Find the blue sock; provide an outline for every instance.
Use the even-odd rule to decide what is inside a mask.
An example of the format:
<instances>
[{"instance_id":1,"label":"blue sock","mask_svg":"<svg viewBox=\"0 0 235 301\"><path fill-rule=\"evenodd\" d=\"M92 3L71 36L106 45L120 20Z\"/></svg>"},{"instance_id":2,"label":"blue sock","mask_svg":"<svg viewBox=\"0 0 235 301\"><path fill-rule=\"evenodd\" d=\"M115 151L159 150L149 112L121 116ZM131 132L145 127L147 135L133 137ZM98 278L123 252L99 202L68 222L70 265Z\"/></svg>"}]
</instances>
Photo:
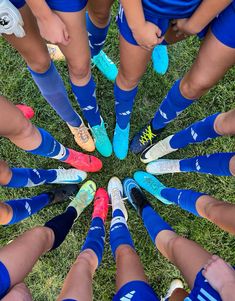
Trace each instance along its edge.
<instances>
[{"instance_id":1,"label":"blue sock","mask_svg":"<svg viewBox=\"0 0 235 301\"><path fill-rule=\"evenodd\" d=\"M136 95L138 90L138 86L133 89L129 91L122 90L115 81L114 89L115 105L116 117L116 121L121 129L125 129L130 121L132 111L135 98Z\"/></svg>"},{"instance_id":2,"label":"blue sock","mask_svg":"<svg viewBox=\"0 0 235 301\"><path fill-rule=\"evenodd\" d=\"M45 193L31 198L25 199L11 200L4 202L11 207L13 212L13 216L11 220L7 225L11 225L19 222L23 220L36 213L49 204L50 200L50 198L48 194Z\"/></svg>"},{"instance_id":3,"label":"blue sock","mask_svg":"<svg viewBox=\"0 0 235 301\"><path fill-rule=\"evenodd\" d=\"M29 151L26 151L32 154L48 157L64 161L68 158L69 154L69 150L66 148L64 146L54 139L54 137L52 136L46 131L44 129L38 128L42 138L42 141L39 147L33 150Z\"/></svg>"},{"instance_id":4,"label":"blue sock","mask_svg":"<svg viewBox=\"0 0 235 301\"><path fill-rule=\"evenodd\" d=\"M38 73L32 70L28 67L29 70L33 78L41 93L47 101L51 106L63 120L72 126L77 127L81 125L81 120L80 116L76 113L71 105L63 82L61 77L58 72L53 62L51 60L51 64L48 70L44 73Z\"/></svg>"},{"instance_id":5,"label":"blue sock","mask_svg":"<svg viewBox=\"0 0 235 301\"><path fill-rule=\"evenodd\" d=\"M2 300L4 296L5 297L11 286L11 281L9 272L6 266L0 261L0 300Z\"/></svg>"},{"instance_id":6,"label":"blue sock","mask_svg":"<svg viewBox=\"0 0 235 301\"><path fill-rule=\"evenodd\" d=\"M68 207L65 212L53 218L47 222L46 222L44 226L49 228L53 230L55 238L54 243L51 249L52 250L60 246L66 237L72 227L73 224L77 216L77 212L75 208L71 207Z\"/></svg>"},{"instance_id":7,"label":"blue sock","mask_svg":"<svg viewBox=\"0 0 235 301\"><path fill-rule=\"evenodd\" d=\"M114 258L115 258L116 249L121 245L126 244L124 245L128 245L134 249L134 244L131 237L123 212L119 209L116 209L113 214L113 217L111 222L110 231L110 243L112 251Z\"/></svg>"},{"instance_id":8,"label":"blue sock","mask_svg":"<svg viewBox=\"0 0 235 301\"><path fill-rule=\"evenodd\" d=\"M105 230L104 223L102 219L98 217L95 217L92 221L89 232L88 233L84 244L82 248L82 252L83 251L87 249L92 249L95 253L98 259L98 264L100 264L103 256L104 245L105 239Z\"/></svg>"},{"instance_id":9,"label":"blue sock","mask_svg":"<svg viewBox=\"0 0 235 301\"><path fill-rule=\"evenodd\" d=\"M160 232L164 230L168 230L173 231L173 230L160 216L151 206L145 206L142 212L142 218L145 226L148 232L150 237L154 244L155 246L155 240L157 236Z\"/></svg>"},{"instance_id":10,"label":"blue sock","mask_svg":"<svg viewBox=\"0 0 235 301\"><path fill-rule=\"evenodd\" d=\"M12 177L10 181L7 185L3 185L6 187L12 187L16 188L25 187L31 187L53 182L56 178L57 174L56 170L44 170L40 169L20 168L11 168L12 173Z\"/></svg>"},{"instance_id":11,"label":"blue sock","mask_svg":"<svg viewBox=\"0 0 235 301\"><path fill-rule=\"evenodd\" d=\"M86 26L88 34L89 39L89 43L91 52L91 57L92 57L98 54L102 49L104 45L108 31L110 23L110 21L106 27L102 28L97 27L92 21L89 16L88 12L86 12Z\"/></svg>"},{"instance_id":12,"label":"blue sock","mask_svg":"<svg viewBox=\"0 0 235 301\"><path fill-rule=\"evenodd\" d=\"M180 207L181 208L195 215L196 216L200 216L196 209L196 203L199 197L200 197L207 194L196 192L192 190L184 190L173 188L164 188L161 192L161 196L174 203Z\"/></svg>"},{"instance_id":13,"label":"blue sock","mask_svg":"<svg viewBox=\"0 0 235 301\"><path fill-rule=\"evenodd\" d=\"M206 140L220 136L215 130L214 128L214 124L216 117L221 113L217 113L215 114L210 116L200 121L194 123L185 129L173 135L173 136L170 141L170 146L175 149L182 148L183 148L192 143L196 143L206 141Z\"/></svg>"},{"instance_id":14,"label":"blue sock","mask_svg":"<svg viewBox=\"0 0 235 301\"><path fill-rule=\"evenodd\" d=\"M174 119L184 110L189 106L195 101L185 98L181 93L180 88L180 84L181 80L177 80L173 85L172 87L165 98L162 102L153 119L152 124L153 128L156 130L163 128Z\"/></svg>"},{"instance_id":15,"label":"blue sock","mask_svg":"<svg viewBox=\"0 0 235 301\"><path fill-rule=\"evenodd\" d=\"M86 119L91 127L98 125L100 125L101 121L101 118L98 105L96 99L96 85L93 79L93 77L91 77L88 83L84 86L78 86L74 85L71 81L72 90L75 95L77 100Z\"/></svg>"},{"instance_id":16,"label":"blue sock","mask_svg":"<svg viewBox=\"0 0 235 301\"><path fill-rule=\"evenodd\" d=\"M193 158L185 159L180 160L180 170L186 172L197 172L216 175L221 176L232 176L229 166L230 161L235 154L235 152L231 153L217 153L209 155L202 156L198 156Z\"/></svg>"}]
</instances>

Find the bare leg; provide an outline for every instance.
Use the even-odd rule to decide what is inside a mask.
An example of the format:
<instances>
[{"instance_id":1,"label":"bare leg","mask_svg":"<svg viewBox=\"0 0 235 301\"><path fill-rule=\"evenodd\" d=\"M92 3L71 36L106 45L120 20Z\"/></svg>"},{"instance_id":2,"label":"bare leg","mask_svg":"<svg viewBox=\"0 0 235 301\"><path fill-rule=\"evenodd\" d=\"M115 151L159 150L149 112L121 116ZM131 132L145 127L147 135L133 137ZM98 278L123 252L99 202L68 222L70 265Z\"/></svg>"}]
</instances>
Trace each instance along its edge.
<instances>
[{"instance_id":1,"label":"bare leg","mask_svg":"<svg viewBox=\"0 0 235 301\"><path fill-rule=\"evenodd\" d=\"M127 283L131 281L142 281L148 283L147 279L145 275L143 267L137 254L134 249L127 245L120 245L117 249L115 254L116 256L117 273L116 274L116 289L117 291Z\"/></svg>"},{"instance_id":2,"label":"bare leg","mask_svg":"<svg viewBox=\"0 0 235 301\"><path fill-rule=\"evenodd\" d=\"M114 0L89 0L88 3L87 8L89 13L89 17L90 17L92 21L97 27L102 28L106 27L108 25L110 18L111 8L114 2Z\"/></svg>"},{"instance_id":3,"label":"bare leg","mask_svg":"<svg viewBox=\"0 0 235 301\"><path fill-rule=\"evenodd\" d=\"M233 109L227 112L223 113L222 113L218 115L215 121L214 127L217 133L218 133L221 135L235 135L235 109Z\"/></svg>"},{"instance_id":4,"label":"bare leg","mask_svg":"<svg viewBox=\"0 0 235 301\"><path fill-rule=\"evenodd\" d=\"M229 166L229 167L231 174L235 176L235 156L233 156L230 161Z\"/></svg>"},{"instance_id":5,"label":"bare leg","mask_svg":"<svg viewBox=\"0 0 235 301\"><path fill-rule=\"evenodd\" d=\"M10 181L12 177L12 172L8 165L5 161L1 160L0 161L0 185L7 185Z\"/></svg>"},{"instance_id":6,"label":"bare leg","mask_svg":"<svg viewBox=\"0 0 235 301\"><path fill-rule=\"evenodd\" d=\"M24 283L20 283L16 285L9 291L9 293L1 300L4 301L33 301L32 298L31 294L29 290L25 284Z\"/></svg>"},{"instance_id":7,"label":"bare leg","mask_svg":"<svg viewBox=\"0 0 235 301\"><path fill-rule=\"evenodd\" d=\"M2 202L0 202L0 225L6 225L11 221L13 216L13 212L12 208L8 205Z\"/></svg>"},{"instance_id":8,"label":"bare leg","mask_svg":"<svg viewBox=\"0 0 235 301\"><path fill-rule=\"evenodd\" d=\"M93 276L97 267L98 263L97 257L93 251L88 249L79 254L75 262L71 268L66 278L61 292L57 300L60 301L66 299L73 299L81 301L92 301L92 282Z\"/></svg>"}]
</instances>

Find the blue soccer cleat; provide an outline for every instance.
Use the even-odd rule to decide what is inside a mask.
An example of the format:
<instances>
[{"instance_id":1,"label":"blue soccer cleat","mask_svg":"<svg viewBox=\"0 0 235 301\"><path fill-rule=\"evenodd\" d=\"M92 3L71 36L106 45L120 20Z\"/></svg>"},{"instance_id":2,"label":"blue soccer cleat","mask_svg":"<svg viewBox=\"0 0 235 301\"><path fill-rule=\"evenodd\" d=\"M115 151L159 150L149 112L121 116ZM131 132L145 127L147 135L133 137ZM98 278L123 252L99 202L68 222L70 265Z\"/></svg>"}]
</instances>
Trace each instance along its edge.
<instances>
[{"instance_id":1,"label":"blue soccer cleat","mask_svg":"<svg viewBox=\"0 0 235 301\"><path fill-rule=\"evenodd\" d=\"M121 160L125 159L128 153L129 141L130 124L129 122L127 126L125 129L121 129L117 123L116 124L113 140L113 146L114 152L117 158Z\"/></svg>"},{"instance_id":2,"label":"blue soccer cleat","mask_svg":"<svg viewBox=\"0 0 235 301\"><path fill-rule=\"evenodd\" d=\"M169 59L168 55L167 46L165 45L156 45L152 53L153 68L155 72L161 75L163 75L167 72L169 65Z\"/></svg>"},{"instance_id":3,"label":"blue soccer cleat","mask_svg":"<svg viewBox=\"0 0 235 301\"><path fill-rule=\"evenodd\" d=\"M114 82L118 73L118 70L116 66L112 61L105 53L105 52L101 50L98 54L91 59L92 62L100 71L107 79Z\"/></svg>"}]
</instances>

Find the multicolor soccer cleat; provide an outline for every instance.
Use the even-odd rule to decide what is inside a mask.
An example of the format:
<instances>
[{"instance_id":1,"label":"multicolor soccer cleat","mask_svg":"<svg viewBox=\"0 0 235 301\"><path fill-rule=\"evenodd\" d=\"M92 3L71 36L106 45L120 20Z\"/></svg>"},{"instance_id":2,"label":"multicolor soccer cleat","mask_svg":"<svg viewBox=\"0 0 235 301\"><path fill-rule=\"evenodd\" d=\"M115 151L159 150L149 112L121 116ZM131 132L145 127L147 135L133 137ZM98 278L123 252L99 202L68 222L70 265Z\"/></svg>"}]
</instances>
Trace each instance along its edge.
<instances>
[{"instance_id":1,"label":"multicolor soccer cleat","mask_svg":"<svg viewBox=\"0 0 235 301\"><path fill-rule=\"evenodd\" d=\"M80 147L84 150L89 152L93 152L95 149L95 144L92 137L91 136L88 129L82 121L82 124L78 127L74 127L68 124L67 124L71 132L74 136L74 138L79 147Z\"/></svg>"},{"instance_id":2,"label":"multicolor soccer cleat","mask_svg":"<svg viewBox=\"0 0 235 301\"><path fill-rule=\"evenodd\" d=\"M96 189L96 184L92 181L88 180L90 181L88 181L82 185L76 196L74 197L68 206L69 207L73 207L76 209L77 213L77 219L83 211L93 200L95 195Z\"/></svg>"},{"instance_id":3,"label":"multicolor soccer cleat","mask_svg":"<svg viewBox=\"0 0 235 301\"><path fill-rule=\"evenodd\" d=\"M25 118L30 119L32 119L34 117L35 113L32 107L28 106L24 104L17 104L16 107L22 112L25 117Z\"/></svg>"},{"instance_id":4,"label":"multicolor soccer cleat","mask_svg":"<svg viewBox=\"0 0 235 301\"><path fill-rule=\"evenodd\" d=\"M147 163L146 170L147 172L155 175L159 175L171 173L176 173L181 172L180 167L180 160L161 159L155 161L153 161L148 164Z\"/></svg>"},{"instance_id":5,"label":"multicolor soccer cleat","mask_svg":"<svg viewBox=\"0 0 235 301\"><path fill-rule=\"evenodd\" d=\"M109 203L109 197L107 191L103 188L99 188L96 192L94 200L94 208L92 216L92 218L99 217L100 217L104 223L107 218Z\"/></svg>"},{"instance_id":6,"label":"multicolor soccer cleat","mask_svg":"<svg viewBox=\"0 0 235 301\"><path fill-rule=\"evenodd\" d=\"M102 161L97 158L94 156L89 155L69 149L69 155L68 157L64 162L80 170L88 172L95 172L99 171L102 167Z\"/></svg>"},{"instance_id":7,"label":"multicolor soccer cleat","mask_svg":"<svg viewBox=\"0 0 235 301\"><path fill-rule=\"evenodd\" d=\"M142 171L138 171L134 173L134 178L135 180L139 185L141 187L144 189L163 203L167 205L172 203L161 196L161 191L165 188L166 188L157 178L150 174L146 172Z\"/></svg>"},{"instance_id":8,"label":"multicolor soccer cleat","mask_svg":"<svg viewBox=\"0 0 235 301\"><path fill-rule=\"evenodd\" d=\"M86 179L87 175L87 173L83 171L77 170L79 169L53 169L53 171L56 171L56 179L53 181L48 183L53 184L76 184L80 183ZM49 169L48 171L50 171Z\"/></svg>"},{"instance_id":9,"label":"multicolor soccer cleat","mask_svg":"<svg viewBox=\"0 0 235 301\"><path fill-rule=\"evenodd\" d=\"M92 64L96 66L107 79L112 81L114 82L118 73L118 70L116 66L112 61L105 53L102 49L98 54L91 59Z\"/></svg>"},{"instance_id":10,"label":"multicolor soccer cleat","mask_svg":"<svg viewBox=\"0 0 235 301\"><path fill-rule=\"evenodd\" d=\"M129 140L130 124L129 122L127 126L125 129L121 129L117 123L116 122L115 132L114 130L113 145L114 153L118 159L123 160L125 159L128 153Z\"/></svg>"},{"instance_id":11,"label":"multicolor soccer cleat","mask_svg":"<svg viewBox=\"0 0 235 301\"><path fill-rule=\"evenodd\" d=\"M112 205L112 211L113 213L116 209L120 209L123 213L127 221L128 217L127 211L124 204L123 193L123 187L121 182L119 178L115 177L113 177L109 180L108 187L108 192Z\"/></svg>"}]
</instances>

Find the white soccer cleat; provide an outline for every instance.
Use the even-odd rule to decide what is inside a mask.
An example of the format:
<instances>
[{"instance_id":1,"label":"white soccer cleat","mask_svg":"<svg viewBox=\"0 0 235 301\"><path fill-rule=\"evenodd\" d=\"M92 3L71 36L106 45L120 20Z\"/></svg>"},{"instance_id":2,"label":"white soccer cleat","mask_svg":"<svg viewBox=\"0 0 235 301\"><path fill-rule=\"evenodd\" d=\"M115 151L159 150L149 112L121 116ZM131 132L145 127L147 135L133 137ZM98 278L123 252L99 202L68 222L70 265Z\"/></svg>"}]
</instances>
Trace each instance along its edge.
<instances>
[{"instance_id":1,"label":"white soccer cleat","mask_svg":"<svg viewBox=\"0 0 235 301\"><path fill-rule=\"evenodd\" d=\"M125 218L127 222L128 216L128 214L124 204L123 193L123 187L121 182L119 178L115 177L113 177L109 180L108 187L108 192L112 205L112 211L113 213L116 209L120 209L123 213L125 217Z\"/></svg>"},{"instance_id":2,"label":"white soccer cleat","mask_svg":"<svg viewBox=\"0 0 235 301\"><path fill-rule=\"evenodd\" d=\"M174 135L171 135L164 139L153 145L152 145L146 149L145 149L141 155L141 161L144 163L148 163L158 159L168 154L177 150L178 149L173 149L170 145L170 141L173 136Z\"/></svg>"},{"instance_id":3,"label":"white soccer cleat","mask_svg":"<svg viewBox=\"0 0 235 301\"><path fill-rule=\"evenodd\" d=\"M52 182L49 183L52 184L75 184L80 183L86 179L87 175L87 173L83 171L81 171L77 169L56 169L57 176L55 180Z\"/></svg>"},{"instance_id":4,"label":"white soccer cleat","mask_svg":"<svg viewBox=\"0 0 235 301\"><path fill-rule=\"evenodd\" d=\"M147 172L154 175L159 175L171 173L176 173L181 172L180 167L180 160L161 159L154 161L147 164L146 169Z\"/></svg>"},{"instance_id":5,"label":"white soccer cleat","mask_svg":"<svg viewBox=\"0 0 235 301\"><path fill-rule=\"evenodd\" d=\"M1 0L0 3L0 35L5 34L9 35L14 34L16 37L21 38L25 36L25 32L23 28L24 23L20 13L16 7L8 0Z\"/></svg>"},{"instance_id":6,"label":"white soccer cleat","mask_svg":"<svg viewBox=\"0 0 235 301\"><path fill-rule=\"evenodd\" d=\"M174 279L171 283L166 295L164 298L161 298L161 301L165 301L169 299L167 298L170 298L173 293L175 289L179 288L183 288L183 284L181 280L179 279Z\"/></svg>"}]
</instances>

